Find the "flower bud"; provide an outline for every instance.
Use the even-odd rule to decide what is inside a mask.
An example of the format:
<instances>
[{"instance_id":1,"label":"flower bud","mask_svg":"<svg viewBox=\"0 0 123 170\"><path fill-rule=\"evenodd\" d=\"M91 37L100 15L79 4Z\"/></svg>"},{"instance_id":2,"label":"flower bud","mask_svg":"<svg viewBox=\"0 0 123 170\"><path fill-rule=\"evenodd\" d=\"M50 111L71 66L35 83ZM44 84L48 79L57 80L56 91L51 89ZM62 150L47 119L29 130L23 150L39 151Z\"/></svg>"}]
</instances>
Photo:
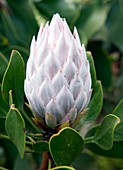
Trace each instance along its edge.
<instances>
[{"instance_id":1,"label":"flower bud","mask_svg":"<svg viewBox=\"0 0 123 170\"><path fill-rule=\"evenodd\" d=\"M90 100L92 90L91 87L91 79L89 62L88 62L84 45L81 45L78 33L75 27L73 34L71 32L69 28L65 19L60 18L59 14L55 14L52 19L49 25L48 21L45 26L41 25L37 37L37 42L34 36L31 43L30 51L30 55L27 63L26 72L26 77L24 87L26 96L28 100L30 106L36 117L40 118L45 125L54 130L57 126L67 122L72 125L80 113L87 107Z\"/></svg>"}]
</instances>

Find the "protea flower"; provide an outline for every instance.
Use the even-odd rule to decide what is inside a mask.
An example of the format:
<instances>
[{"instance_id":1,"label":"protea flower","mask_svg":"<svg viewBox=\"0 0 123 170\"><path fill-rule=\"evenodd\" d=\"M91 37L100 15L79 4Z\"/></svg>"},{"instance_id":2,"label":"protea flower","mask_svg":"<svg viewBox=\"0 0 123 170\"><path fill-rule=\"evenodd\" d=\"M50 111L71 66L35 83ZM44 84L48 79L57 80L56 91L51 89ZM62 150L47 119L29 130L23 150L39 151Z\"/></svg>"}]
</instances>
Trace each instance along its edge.
<instances>
[{"instance_id":1,"label":"protea flower","mask_svg":"<svg viewBox=\"0 0 123 170\"><path fill-rule=\"evenodd\" d=\"M67 24L65 19L60 18L59 14L55 14L52 19L49 25L48 21L45 26L41 25L37 38L36 42L34 36L31 43L30 56L27 63L25 85L25 93L28 100L30 106L36 117L40 118L45 125L52 129L54 129L58 126L68 121L71 126L77 118L80 113L86 108L90 100L91 94L91 79L89 63L87 59L85 50L84 45L81 45L78 33L76 28L74 28L73 36Z\"/></svg>"}]
</instances>

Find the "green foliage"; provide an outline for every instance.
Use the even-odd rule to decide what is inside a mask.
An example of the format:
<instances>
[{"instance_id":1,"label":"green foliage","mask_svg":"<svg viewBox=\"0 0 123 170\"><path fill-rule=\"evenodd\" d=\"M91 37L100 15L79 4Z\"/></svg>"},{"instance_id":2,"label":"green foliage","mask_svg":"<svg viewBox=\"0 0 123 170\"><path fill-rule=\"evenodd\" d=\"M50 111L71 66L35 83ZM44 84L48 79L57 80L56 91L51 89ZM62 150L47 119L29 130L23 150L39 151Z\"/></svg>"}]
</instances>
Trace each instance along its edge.
<instances>
[{"instance_id":1,"label":"green foliage","mask_svg":"<svg viewBox=\"0 0 123 170\"><path fill-rule=\"evenodd\" d=\"M35 1L36 8L40 11L39 12L49 20L50 20L53 14L58 13L63 17L66 18L69 23L75 22L74 21L76 18L78 14L78 13L80 10L79 6L77 6L74 4L73 4L69 1L61 0L63 1L59 0L51 0L53 1L47 0L44 0L40 1Z\"/></svg>"},{"instance_id":2,"label":"green foliage","mask_svg":"<svg viewBox=\"0 0 123 170\"><path fill-rule=\"evenodd\" d=\"M49 151L49 143L45 141L39 141L33 144L33 150L36 152L40 152L38 153L43 152Z\"/></svg>"},{"instance_id":3,"label":"green foliage","mask_svg":"<svg viewBox=\"0 0 123 170\"><path fill-rule=\"evenodd\" d=\"M76 157L82 152L83 146L84 143L82 138L76 131L72 129L67 127L60 131L59 132L58 134L55 134L50 138L49 145L50 152L56 164L60 166L63 165L71 165L71 164Z\"/></svg>"},{"instance_id":4,"label":"green foliage","mask_svg":"<svg viewBox=\"0 0 123 170\"><path fill-rule=\"evenodd\" d=\"M115 115L119 117L120 118L120 122L117 126L115 130L114 139L116 141L122 141L123 139L123 100L121 100L114 110L113 113Z\"/></svg>"},{"instance_id":5,"label":"green foliage","mask_svg":"<svg viewBox=\"0 0 123 170\"><path fill-rule=\"evenodd\" d=\"M8 106L3 99L2 94L1 92L0 94L0 118L6 118L7 112L8 114L9 107ZM1 84L0 87L1 89Z\"/></svg>"},{"instance_id":6,"label":"green foliage","mask_svg":"<svg viewBox=\"0 0 123 170\"><path fill-rule=\"evenodd\" d=\"M59 166L55 168L50 169L53 170L76 170L74 168L66 166Z\"/></svg>"},{"instance_id":7,"label":"green foliage","mask_svg":"<svg viewBox=\"0 0 123 170\"><path fill-rule=\"evenodd\" d=\"M92 81L92 88L95 88L97 79L96 74L96 72L93 58L91 53L89 52L87 52L87 58L89 62L90 66L90 69Z\"/></svg>"},{"instance_id":8,"label":"green foliage","mask_svg":"<svg viewBox=\"0 0 123 170\"><path fill-rule=\"evenodd\" d=\"M12 90L14 103L15 103L16 107L23 107L24 97L23 99L24 93L23 87L24 89L23 85L25 76L24 64L23 59L20 54L16 51L12 51L12 52L9 63L8 62L8 66L5 72L2 83L2 93L3 97L8 104L9 102L9 91Z\"/></svg>"},{"instance_id":9,"label":"green foliage","mask_svg":"<svg viewBox=\"0 0 123 170\"><path fill-rule=\"evenodd\" d=\"M108 89L110 87L112 80L112 75L111 68L108 57L105 51L101 50L103 49L98 46L99 45L92 44L90 42L89 49L92 53L94 57L94 61L97 73L97 79L101 80L102 84L105 89ZM100 64L101 62L101 66Z\"/></svg>"},{"instance_id":10,"label":"green foliage","mask_svg":"<svg viewBox=\"0 0 123 170\"><path fill-rule=\"evenodd\" d=\"M88 143L87 142L86 147L94 153L96 153L96 154L108 157L121 158L123 158L123 141L121 141L115 142L114 140L112 148L108 150L105 150L98 145L94 143ZM88 131L90 132L88 132L86 137L88 138L94 135L98 129L99 127L100 126L97 126L93 127L93 128Z\"/></svg>"},{"instance_id":11,"label":"green foliage","mask_svg":"<svg viewBox=\"0 0 123 170\"><path fill-rule=\"evenodd\" d=\"M96 167L95 163L96 165L94 157L90 155L87 153L81 153L75 160L72 164L75 169L79 169L84 170L82 169L87 170L94 169Z\"/></svg>"},{"instance_id":12,"label":"green foliage","mask_svg":"<svg viewBox=\"0 0 123 170\"><path fill-rule=\"evenodd\" d=\"M108 14L106 25L108 33L108 34L112 42L123 52L123 36L122 32L123 22L121 22L123 19L122 6L123 8L123 1L121 0L114 0L110 9L109 16ZM115 17L116 19L116 20L114 19Z\"/></svg>"},{"instance_id":13,"label":"green foliage","mask_svg":"<svg viewBox=\"0 0 123 170\"><path fill-rule=\"evenodd\" d=\"M6 127L6 131L8 135L12 141L17 147L20 154L21 158L23 158L25 149L25 137L26 137L24 132L25 126L24 120L23 119L19 111L12 105L7 115L5 127Z\"/></svg>"},{"instance_id":14,"label":"green foliage","mask_svg":"<svg viewBox=\"0 0 123 170\"><path fill-rule=\"evenodd\" d=\"M27 156L26 154L22 160L19 156L16 158L13 170L23 170L21 169L30 170L34 170L34 168L32 166L31 162Z\"/></svg>"},{"instance_id":15,"label":"green foliage","mask_svg":"<svg viewBox=\"0 0 123 170\"><path fill-rule=\"evenodd\" d=\"M21 1L18 6L18 1L14 0L7 0L7 3L9 4L3 4L3 7L1 11L0 18L0 31L7 39L9 43L14 44L21 44L22 46L29 47L29 41L30 43L31 38L37 29L38 29L36 21L34 17L32 9L28 1L24 0ZM25 17L25 12L26 14L29 17ZM8 6L9 8L11 10L8 10Z\"/></svg>"},{"instance_id":16,"label":"green foliage","mask_svg":"<svg viewBox=\"0 0 123 170\"><path fill-rule=\"evenodd\" d=\"M111 149L113 145L113 140L114 130L116 126L120 121L121 120L117 117L111 114L110 114L106 116L97 130L94 136L93 142L95 143L102 148L102 149L107 150Z\"/></svg>"},{"instance_id":17,"label":"green foliage","mask_svg":"<svg viewBox=\"0 0 123 170\"><path fill-rule=\"evenodd\" d=\"M97 81L95 68L93 58L90 52L87 52L87 56L90 64L90 69L92 80L92 87L93 91L92 98L88 106L89 109L86 114L84 114L81 120L81 123L79 124L82 124L96 119L98 115L99 115L102 108L103 100L103 93L102 86L100 81Z\"/></svg>"},{"instance_id":18,"label":"green foliage","mask_svg":"<svg viewBox=\"0 0 123 170\"><path fill-rule=\"evenodd\" d=\"M82 121L83 123L91 121L96 119L98 115L99 115L102 108L103 99L103 95L102 86L100 82L98 81L97 80L95 88L93 89L93 93L92 98L88 106L89 110L87 112L83 117Z\"/></svg>"},{"instance_id":19,"label":"green foliage","mask_svg":"<svg viewBox=\"0 0 123 170\"><path fill-rule=\"evenodd\" d=\"M69 170L80 169L88 170L93 169L99 169L97 156L101 155L105 157L123 158L123 85L123 30L122 32L123 24L123 14L122 10L123 4L123 0L96 0L92 1L80 0L41 0L37 1L31 0L20 0L19 2L15 0L0 1L0 89L0 147L0 169L14 169L12 170L21 169L29 170L37 169L40 165L42 152L50 152L53 160L59 166L52 168L49 162L49 169ZM23 103L28 101L24 98L24 93L25 65L29 56L29 48L32 36L37 34L38 26L39 23L50 19L54 13L58 13L67 20L72 31L75 24L76 28L77 27L81 40L86 46L87 50L92 52L87 52L87 57L90 64L90 68L92 80L92 97L87 110L82 114L80 124L76 125L76 129L82 125L82 132L86 123L86 125L90 123L89 127L86 128L85 137L81 137L79 133L70 128L64 128L58 132L55 131L48 134L35 126L31 120L32 114ZM107 169L106 165L103 164L103 168ZM94 127L90 126L93 121ZM84 145L86 149L83 151ZM67 167L72 165L74 167Z\"/></svg>"},{"instance_id":20,"label":"green foliage","mask_svg":"<svg viewBox=\"0 0 123 170\"><path fill-rule=\"evenodd\" d=\"M107 15L107 6L106 6L101 3L97 1L93 2L92 2L88 4L84 4L81 9L79 17L77 21L76 20L76 25L78 29L82 30L84 35L85 35L87 40L91 38L95 32L96 32L104 25Z\"/></svg>"},{"instance_id":21,"label":"green foliage","mask_svg":"<svg viewBox=\"0 0 123 170\"><path fill-rule=\"evenodd\" d=\"M95 144L88 144L88 148L93 152L99 155L106 156L104 157L118 158L123 158L123 142L119 141L121 142L115 142L113 143L113 147L109 150L104 150L97 145Z\"/></svg>"}]
</instances>

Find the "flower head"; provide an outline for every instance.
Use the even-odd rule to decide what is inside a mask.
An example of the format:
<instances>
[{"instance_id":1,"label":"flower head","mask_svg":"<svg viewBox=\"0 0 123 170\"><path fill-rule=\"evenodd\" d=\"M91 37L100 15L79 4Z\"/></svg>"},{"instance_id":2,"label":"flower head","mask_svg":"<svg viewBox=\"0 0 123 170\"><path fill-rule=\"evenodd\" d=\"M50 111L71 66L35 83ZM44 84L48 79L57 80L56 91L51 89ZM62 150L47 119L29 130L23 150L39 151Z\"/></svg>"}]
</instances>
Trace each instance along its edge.
<instances>
[{"instance_id":1,"label":"flower head","mask_svg":"<svg viewBox=\"0 0 123 170\"><path fill-rule=\"evenodd\" d=\"M31 108L35 114L35 116L40 117L44 124L53 129L57 126L65 122L69 122L71 124L75 121L77 117L87 106L90 100L91 94L91 79L89 63L87 59L85 50L84 45L81 45L78 33L75 27L73 34L71 32L69 28L65 19L60 18L59 14L55 14L52 19L49 25L48 21L45 26L45 28L42 24L38 32L37 41L36 41L34 36L31 43L30 52L30 56L27 63L25 85L25 93Z\"/></svg>"}]
</instances>

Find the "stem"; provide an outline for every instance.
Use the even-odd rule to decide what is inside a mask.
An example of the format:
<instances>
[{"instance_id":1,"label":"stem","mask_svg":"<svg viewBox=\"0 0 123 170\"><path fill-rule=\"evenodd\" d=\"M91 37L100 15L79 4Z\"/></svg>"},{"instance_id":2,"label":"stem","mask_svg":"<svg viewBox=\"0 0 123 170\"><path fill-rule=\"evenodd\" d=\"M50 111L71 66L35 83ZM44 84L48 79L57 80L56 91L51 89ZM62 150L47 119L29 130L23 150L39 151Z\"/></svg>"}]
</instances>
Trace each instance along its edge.
<instances>
[{"instance_id":1,"label":"stem","mask_svg":"<svg viewBox=\"0 0 123 170\"><path fill-rule=\"evenodd\" d=\"M0 133L0 138L6 139L10 140L9 136L8 136L1 134Z\"/></svg>"},{"instance_id":2,"label":"stem","mask_svg":"<svg viewBox=\"0 0 123 170\"><path fill-rule=\"evenodd\" d=\"M26 140L26 144L31 145L33 145L33 142L27 141Z\"/></svg>"},{"instance_id":3,"label":"stem","mask_svg":"<svg viewBox=\"0 0 123 170\"><path fill-rule=\"evenodd\" d=\"M26 149L25 152L26 153L37 153L35 151L30 149Z\"/></svg>"},{"instance_id":4,"label":"stem","mask_svg":"<svg viewBox=\"0 0 123 170\"><path fill-rule=\"evenodd\" d=\"M11 140L9 136L1 134L0 133L0 138L7 139L7 140ZM25 144L33 145L33 142L29 141L24 141L27 143Z\"/></svg>"},{"instance_id":5,"label":"stem","mask_svg":"<svg viewBox=\"0 0 123 170\"><path fill-rule=\"evenodd\" d=\"M10 170L3 167L0 166L0 170Z\"/></svg>"},{"instance_id":6,"label":"stem","mask_svg":"<svg viewBox=\"0 0 123 170\"><path fill-rule=\"evenodd\" d=\"M85 144L92 143L94 138L94 136L86 138L85 137L84 142Z\"/></svg>"},{"instance_id":7,"label":"stem","mask_svg":"<svg viewBox=\"0 0 123 170\"><path fill-rule=\"evenodd\" d=\"M47 170L48 168L48 161L49 155L48 157L48 152L44 152L43 155L42 162L40 167L39 170Z\"/></svg>"}]
</instances>

